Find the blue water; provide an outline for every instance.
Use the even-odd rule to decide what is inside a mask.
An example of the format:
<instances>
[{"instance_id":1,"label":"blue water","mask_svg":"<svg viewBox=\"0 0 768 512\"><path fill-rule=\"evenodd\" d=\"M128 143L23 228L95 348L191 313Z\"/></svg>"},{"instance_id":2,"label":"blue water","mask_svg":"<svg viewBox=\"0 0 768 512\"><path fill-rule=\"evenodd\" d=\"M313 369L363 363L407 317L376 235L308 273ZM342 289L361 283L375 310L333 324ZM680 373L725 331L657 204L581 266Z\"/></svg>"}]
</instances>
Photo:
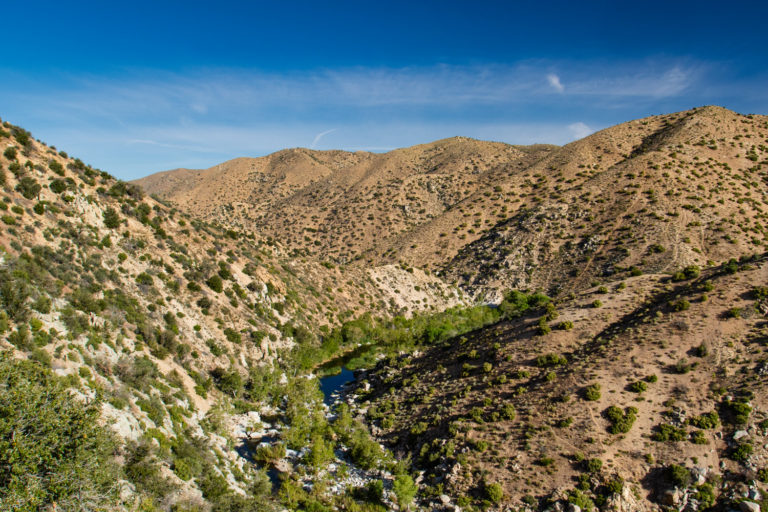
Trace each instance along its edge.
<instances>
[{"instance_id":1,"label":"blue water","mask_svg":"<svg viewBox=\"0 0 768 512\"><path fill-rule=\"evenodd\" d=\"M354 380L354 372L342 366L339 374L327 376L320 379L320 388L324 395L324 403L327 405L331 405L333 401L331 397L335 392L340 391L345 384Z\"/></svg>"}]
</instances>

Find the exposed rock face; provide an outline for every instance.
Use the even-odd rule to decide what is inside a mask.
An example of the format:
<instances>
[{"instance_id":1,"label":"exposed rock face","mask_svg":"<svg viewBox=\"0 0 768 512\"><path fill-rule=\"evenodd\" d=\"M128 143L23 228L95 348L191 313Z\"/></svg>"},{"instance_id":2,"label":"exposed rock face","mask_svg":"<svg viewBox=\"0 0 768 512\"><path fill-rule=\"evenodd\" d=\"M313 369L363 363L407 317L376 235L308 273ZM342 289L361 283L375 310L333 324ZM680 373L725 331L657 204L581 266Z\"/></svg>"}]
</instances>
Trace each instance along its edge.
<instances>
[{"instance_id":1,"label":"exposed rock face","mask_svg":"<svg viewBox=\"0 0 768 512\"><path fill-rule=\"evenodd\" d=\"M648 512L654 509L647 501L637 498L633 493L629 486L625 485L621 493L610 496L606 503L605 510L616 512Z\"/></svg>"}]
</instances>

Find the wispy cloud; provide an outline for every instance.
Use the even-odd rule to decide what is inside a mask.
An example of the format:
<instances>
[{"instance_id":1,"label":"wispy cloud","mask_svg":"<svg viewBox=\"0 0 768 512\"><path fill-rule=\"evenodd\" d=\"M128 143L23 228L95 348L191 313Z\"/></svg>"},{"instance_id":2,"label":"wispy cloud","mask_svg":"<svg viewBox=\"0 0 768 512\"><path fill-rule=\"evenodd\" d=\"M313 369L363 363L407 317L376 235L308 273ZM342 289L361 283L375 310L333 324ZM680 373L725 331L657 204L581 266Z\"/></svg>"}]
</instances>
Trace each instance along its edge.
<instances>
[{"instance_id":1,"label":"wispy cloud","mask_svg":"<svg viewBox=\"0 0 768 512\"><path fill-rule=\"evenodd\" d=\"M314 138L310 146L311 149L316 149L317 145L319 142L324 136L336 131L336 129L330 129L317 134Z\"/></svg>"},{"instance_id":2,"label":"wispy cloud","mask_svg":"<svg viewBox=\"0 0 768 512\"><path fill-rule=\"evenodd\" d=\"M547 74L547 80L550 86L558 92L562 93L565 89L560 80L559 76L553 73Z\"/></svg>"},{"instance_id":3,"label":"wispy cloud","mask_svg":"<svg viewBox=\"0 0 768 512\"><path fill-rule=\"evenodd\" d=\"M579 139L583 138L589 135L595 131L583 122L576 122L568 126L568 130L573 134L574 138Z\"/></svg>"},{"instance_id":4,"label":"wispy cloud","mask_svg":"<svg viewBox=\"0 0 768 512\"><path fill-rule=\"evenodd\" d=\"M345 149L400 147L458 134L515 143L545 142L564 143L592 132L593 128L671 109L682 110L699 104L717 102L711 96L713 90L722 96L730 90L719 87L711 64L680 59L660 59L634 62L578 62L527 61L512 65L497 65L327 69L296 72L270 73L255 70L201 69L186 73L130 70L111 76L59 76L56 80L14 76L5 81L6 73L0 68L0 114L95 165L123 177L131 178L161 169L166 165L203 167L228 158L268 153L285 147L316 146L332 132L334 148Z\"/></svg>"}]
</instances>

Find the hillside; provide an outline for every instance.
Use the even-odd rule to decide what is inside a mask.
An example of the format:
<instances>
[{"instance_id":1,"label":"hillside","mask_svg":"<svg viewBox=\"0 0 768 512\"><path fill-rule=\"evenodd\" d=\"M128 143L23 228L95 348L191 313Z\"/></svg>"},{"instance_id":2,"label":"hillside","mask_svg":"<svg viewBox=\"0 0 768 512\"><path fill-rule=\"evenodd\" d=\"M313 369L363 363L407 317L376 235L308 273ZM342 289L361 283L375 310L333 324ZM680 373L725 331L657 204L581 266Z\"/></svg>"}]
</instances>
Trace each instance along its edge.
<instances>
[{"instance_id":1,"label":"hillside","mask_svg":"<svg viewBox=\"0 0 768 512\"><path fill-rule=\"evenodd\" d=\"M387 510L558 510L562 511L755 510L768 505L768 389L765 385L768 301L766 236L768 116L743 116L716 106L620 124L565 146L517 146L455 138L381 154L291 149L258 159L240 158L207 170L175 170L126 184L5 122L0 129L0 508L4 510L218 512L281 510L381 512ZM360 370L335 404L321 392L319 376L342 370Z\"/></svg>"},{"instance_id":2,"label":"hillside","mask_svg":"<svg viewBox=\"0 0 768 512\"><path fill-rule=\"evenodd\" d=\"M13 393L31 385L29 395L55 393L66 405L76 395L89 404L89 417L71 420L107 424L123 471L109 482L110 489L93 489L95 501L119 498L124 506L143 510L169 503L224 507L223 502L237 504L245 489L263 477L234 450L255 418L271 398L263 379L280 378L274 392L290 396L299 379L326 353L331 358L340 347L321 346L322 338L343 322L369 312L392 315L442 309L464 303L460 293L421 271L393 266L350 269L289 256L279 243L261 240L257 234L211 226L143 195L142 191L32 138L25 130L5 122L0 132L1 227L0 312L1 349L0 393ZM0 509L16 510L14 503L47 503L57 484L33 484L34 470L20 481L0 470ZM5 401L22 400L2 413L0 443L15 443L16 429L29 429L25 415L15 419L14 413L38 402L27 402L24 395L3 395ZM108 459L101 459L89 475L65 478L73 486L100 479ZM61 489L57 490L59 510L83 510ZM2 467L7 468L25 457L5 451ZM279 417L286 403L279 400L267 410ZM51 465L41 467L41 482L50 477ZM313 395L295 395L303 405ZM54 416L49 427L63 427ZM33 417L48 410L24 411ZM62 450L39 457L62 456ZM76 413L77 405L61 406ZM33 444L37 434L27 434Z\"/></svg>"},{"instance_id":3,"label":"hillside","mask_svg":"<svg viewBox=\"0 0 768 512\"><path fill-rule=\"evenodd\" d=\"M258 159L238 159L204 171L173 171L144 178L136 183L187 211L196 211L225 225L248 226L316 258L367 265L398 262L439 272L471 293L497 300L502 289L536 287L555 293L582 288L595 279L632 268L648 271L670 270L691 263L718 261L758 250L764 242L765 173L760 164L768 159L768 121L765 116L745 116L717 107L704 107L694 110L633 121L612 127L560 148L552 146L522 147L457 138L380 154L288 150Z\"/></svg>"},{"instance_id":4,"label":"hillside","mask_svg":"<svg viewBox=\"0 0 768 512\"><path fill-rule=\"evenodd\" d=\"M300 149L285 150L262 158L239 158L205 170L176 170L153 175L134 182L151 194L155 194L186 211L195 211L205 219L260 232L308 255L343 263L364 258L374 261L399 262L399 257L381 257L405 238L417 244L428 239L414 235L418 227L428 225L437 230L444 224L443 217L454 218L450 210L470 197L486 194L493 188L488 185L500 180L513 169L526 168L552 150L552 146L518 147L457 137L382 154ZM427 263L440 261L455 251L454 245L466 243L447 239L442 256L426 253ZM477 235L473 232L465 235L471 241ZM481 214L479 221L486 223L486 214Z\"/></svg>"},{"instance_id":5,"label":"hillside","mask_svg":"<svg viewBox=\"0 0 768 512\"><path fill-rule=\"evenodd\" d=\"M512 295L501 305L508 318L492 326L426 348L420 353L388 359L365 376L354 399L373 426L373 431L400 456L411 456L433 508L504 506L517 510L565 510L570 502L585 511L597 506L601 510L732 510L743 498L759 502L768 494L768 443L768 388L765 380L766 304L768 260L763 256L704 269L689 267L676 275L647 275L618 280L551 304L545 296Z\"/></svg>"}]
</instances>

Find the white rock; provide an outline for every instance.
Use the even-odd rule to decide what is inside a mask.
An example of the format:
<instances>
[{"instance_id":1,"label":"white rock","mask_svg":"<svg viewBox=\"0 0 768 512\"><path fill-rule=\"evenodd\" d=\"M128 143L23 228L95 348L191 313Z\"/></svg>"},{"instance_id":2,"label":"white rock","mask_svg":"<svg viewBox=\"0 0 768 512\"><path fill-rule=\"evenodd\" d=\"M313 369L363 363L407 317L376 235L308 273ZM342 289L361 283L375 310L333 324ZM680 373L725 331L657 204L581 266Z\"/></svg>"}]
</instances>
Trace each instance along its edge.
<instances>
[{"instance_id":1,"label":"white rock","mask_svg":"<svg viewBox=\"0 0 768 512\"><path fill-rule=\"evenodd\" d=\"M747 431L743 430L737 430L733 435L733 439L736 440L746 437L749 435Z\"/></svg>"},{"instance_id":2,"label":"white rock","mask_svg":"<svg viewBox=\"0 0 768 512\"><path fill-rule=\"evenodd\" d=\"M746 501L742 501L739 505L741 512L760 512L760 507L757 503L753 502Z\"/></svg>"}]
</instances>

